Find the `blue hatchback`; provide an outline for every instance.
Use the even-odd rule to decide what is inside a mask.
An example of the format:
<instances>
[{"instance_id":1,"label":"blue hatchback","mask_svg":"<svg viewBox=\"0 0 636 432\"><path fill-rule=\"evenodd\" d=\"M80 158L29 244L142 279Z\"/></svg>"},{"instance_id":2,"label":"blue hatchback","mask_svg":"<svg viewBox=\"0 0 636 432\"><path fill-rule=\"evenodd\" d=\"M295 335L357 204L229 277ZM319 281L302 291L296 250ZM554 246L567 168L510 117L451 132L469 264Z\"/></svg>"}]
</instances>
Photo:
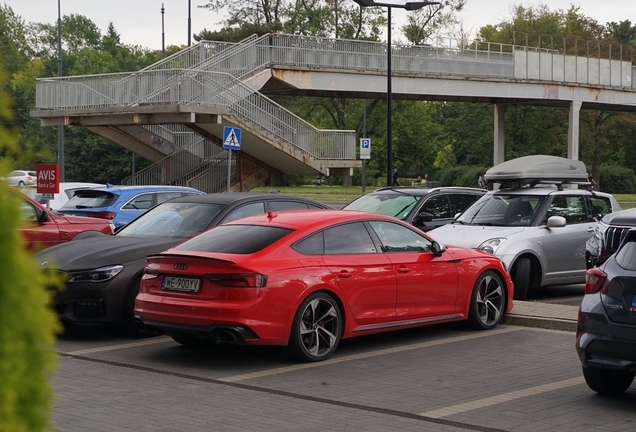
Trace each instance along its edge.
<instances>
[{"instance_id":1,"label":"blue hatchback","mask_svg":"<svg viewBox=\"0 0 636 432\"><path fill-rule=\"evenodd\" d=\"M204 194L204 192L192 188L176 186L114 186L109 184L105 187L99 187L77 191L73 197L62 207L58 209L59 213L70 215L102 218L112 220L116 228L126 224L156 205L174 198L198 194Z\"/></svg>"}]
</instances>

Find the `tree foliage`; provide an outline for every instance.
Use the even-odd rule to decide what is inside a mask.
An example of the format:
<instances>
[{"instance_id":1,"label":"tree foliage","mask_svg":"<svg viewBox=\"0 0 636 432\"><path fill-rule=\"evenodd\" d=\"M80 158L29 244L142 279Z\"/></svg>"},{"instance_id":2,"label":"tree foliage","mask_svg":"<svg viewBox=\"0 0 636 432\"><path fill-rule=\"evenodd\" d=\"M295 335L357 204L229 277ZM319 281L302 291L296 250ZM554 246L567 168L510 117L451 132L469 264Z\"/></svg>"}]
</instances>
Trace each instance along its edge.
<instances>
[{"instance_id":1,"label":"tree foliage","mask_svg":"<svg viewBox=\"0 0 636 432\"><path fill-rule=\"evenodd\" d=\"M54 348L55 336L60 327L55 314L46 304L45 286L49 283L25 247L19 232L20 210L17 195L4 183L0 183L0 264L2 275L0 284L0 432L34 432L51 430L49 415L52 409L53 395L51 379L57 365ZM17 150L16 135L0 125L0 150L13 152ZM0 91L0 119L6 121L10 118L9 99L4 91ZM0 165L0 175L5 175L11 168L5 159Z\"/></svg>"}]
</instances>

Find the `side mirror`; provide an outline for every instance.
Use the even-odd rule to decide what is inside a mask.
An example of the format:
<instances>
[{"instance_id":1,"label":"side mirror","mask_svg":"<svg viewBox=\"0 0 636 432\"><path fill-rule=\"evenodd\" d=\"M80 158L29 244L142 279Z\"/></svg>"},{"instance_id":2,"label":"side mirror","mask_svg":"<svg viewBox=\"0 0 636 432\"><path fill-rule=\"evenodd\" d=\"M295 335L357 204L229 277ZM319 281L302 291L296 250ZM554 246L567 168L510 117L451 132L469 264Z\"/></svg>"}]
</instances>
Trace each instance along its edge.
<instances>
[{"instance_id":1,"label":"side mirror","mask_svg":"<svg viewBox=\"0 0 636 432\"><path fill-rule=\"evenodd\" d=\"M414 219L415 222L429 222L433 221L434 216L431 214L427 212L420 212Z\"/></svg>"},{"instance_id":2,"label":"side mirror","mask_svg":"<svg viewBox=\"0 0 636 432\"><path fill-rule=\"evenodd\" d=\"M35 209L37 216L37 220L40 224L41 223L49 222L50 220L49 214L45 211L38 208Z\"/></svg>"},{"instance_id":3,"label":"side mirror","mask_svg":"<svg viewBox=\"0 0 636 432\"><path fill-rule=\"evenodd\" d=\"M548 218L547 223L547 227L552 228L565 227L567 223L565 218L561 216L552 216Z\"/></svg>"},{"instance_id":4,"label":"side mirror","mask_svg":"<svg viewBox=\"0 0 636 432\"><path fill-rule=\"evenodd\" d=\"M444 251L446 250L446 246L442 245L436 241L433 241L431 248L432 253L436 256L441 256Z\"/></svg>"}]
</instances>

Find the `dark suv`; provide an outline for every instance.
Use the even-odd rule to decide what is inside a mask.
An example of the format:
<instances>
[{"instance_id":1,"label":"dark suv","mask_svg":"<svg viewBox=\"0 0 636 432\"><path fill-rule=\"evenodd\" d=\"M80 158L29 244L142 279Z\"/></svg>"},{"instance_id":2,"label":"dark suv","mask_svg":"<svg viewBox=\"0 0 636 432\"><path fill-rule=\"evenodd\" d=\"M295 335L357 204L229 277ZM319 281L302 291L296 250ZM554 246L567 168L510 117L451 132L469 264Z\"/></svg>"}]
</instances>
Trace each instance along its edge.
<instances>
[{"instance_id":1,"label":"dark suv","mask_svg":"<svg viewBox=\"0 0 636 432\"><path fill-rule=\"evenodd\" d=\"M606 214L596 226L593 234L586 244L586 261L588 269L602 264L616 251L626 235L628 230L636 227L636 208Z\"/></svg>"},{"instance_id":2,"label":"dark suv","mask_svg":"<svg viewBox=\"0 0 636 432\"><path fill-rule=\"evenodd\" d=\"M356 210L382 214L396 217L413 225L424 231L428 231L451 222L457 214L462 212L488 191L475 188L449 187L430 188L412 187L385 187L360 197L343 207L343 210Z\"/></svg>"}]
</instances>

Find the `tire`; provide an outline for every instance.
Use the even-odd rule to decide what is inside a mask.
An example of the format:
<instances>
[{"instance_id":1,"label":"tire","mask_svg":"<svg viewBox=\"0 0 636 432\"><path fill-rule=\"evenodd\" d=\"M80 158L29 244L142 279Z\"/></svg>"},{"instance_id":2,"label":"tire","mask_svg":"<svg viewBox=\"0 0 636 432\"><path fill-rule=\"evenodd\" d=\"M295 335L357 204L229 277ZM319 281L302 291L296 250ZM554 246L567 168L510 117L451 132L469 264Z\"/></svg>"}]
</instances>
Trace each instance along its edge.
<instances>
[{"instance_id":1,"label":"tire","mask_svg":"<svg viewBox=\"0 0 636 432\"><path fill-rule=\"evenodd\" d=\"M23 188L25 185L26 184L22 181L19 181L18 186L18 187Z\"/></svg>"},{"instance_id":2,"label":"tire","mask_svg":"<svg viewBox=\"0 0 636 432\"><path fill-rule=\"evenodd\" d=\"M624 393L631 385L634 379L634 373L609 369L591 368L583 367L583 373L586 383L591 390L603 395L618 395Z\"/></svg>"},{"instance_id":3,"label":"tire","mask_svg":"<svg viewBox=\"0 0 636 432\"><path fill-rule=\"evenodd\" d=\"M289 343L287 347L288 353L297 359L308 362L316 362L326 360L334 353L341 339L343 324L342 314L338 304L331 295L321 292L317 292L306 298L301 304L295 315L292 325Z\"/></svg>"},{"instance_id":4,"label":"tire","mask_svg":"<svg viewBox=\"0 0 636 432\"><path fill-rule=\"evenodd\" d=\"M141 330L135 325L134 312L135 298L139 292L141 279L137 278L128 290L124 303L123 310L123 320L127 333L131 336L137 338L144 338L157 336L157 333L146 331Z\"/></svg>"},{"instance_id":5,"label":"tire","mask_svg":"<svg viewBox=\"0 0 636 432\"><path fill-rule=\"evenodd\" d=\"M514 291L513 300L526 300L530 286L530 278L531 262L529 258L525 257L520 257L516 262L512 270L511 274L514 285Z\"/></svg>"},{"instance_id":6,"label":"tire","mask_svg":"<svg viewBox=\"0 0 636 432\"><path fill-rule=\"evenodd\" d=\"M492 271L486 271L480 275L475 283L471 297L467 323L469 327L479 330L484 330L491 329L497 326L502 318L506 308L506 295L503 281L499 275Z\"/></svg>"},{"instance_id":7,"label":"tire","mask_svg":"<svg viewBox=\"0 0 636 432\"><path fill-rule=\"evenodd\" d=\"M106 235L105 234L101 232L97 231L85 231L79 233L71 239L71 241L76 240L87 238L102 236Z\"/></svg>"}]
</instances>

